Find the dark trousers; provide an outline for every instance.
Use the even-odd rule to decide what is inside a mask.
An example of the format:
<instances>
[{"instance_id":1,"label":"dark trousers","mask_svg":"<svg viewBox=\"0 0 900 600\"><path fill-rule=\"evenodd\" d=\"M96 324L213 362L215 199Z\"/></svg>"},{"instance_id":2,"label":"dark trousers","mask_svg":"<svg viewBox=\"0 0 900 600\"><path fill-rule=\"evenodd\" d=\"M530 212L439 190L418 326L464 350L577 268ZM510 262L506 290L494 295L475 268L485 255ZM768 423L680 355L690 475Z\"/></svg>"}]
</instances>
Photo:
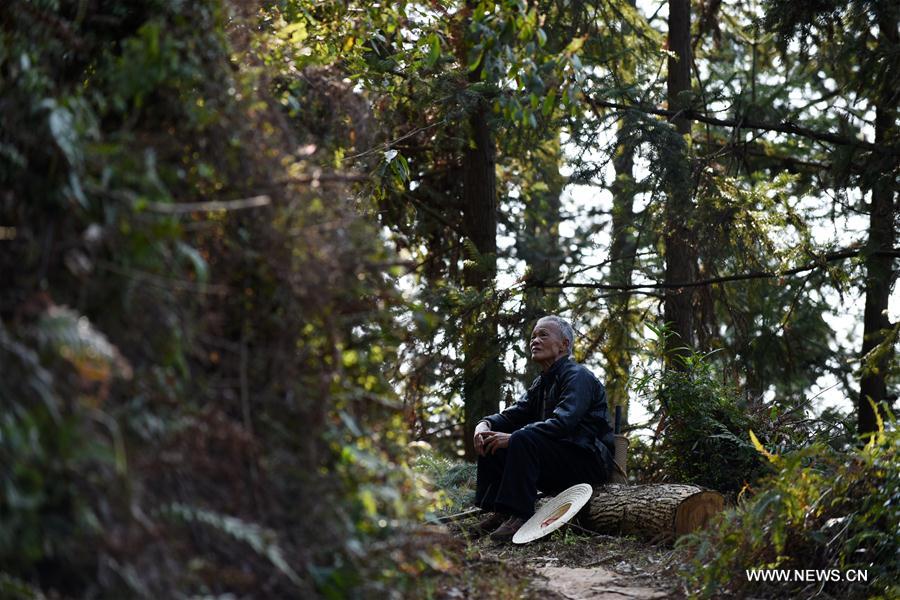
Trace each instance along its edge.
<instances>
[{"instance_id":1,"label":"dark trousers","mask_svg":"<svg viewBox=\"0 0 900 600\"><path fill-rule=\"evenodd\" d=\"M590 451L567 441L554 439L543 433L531 430L518 430L511 435L508 448L478 458L475 504L485 510L499 512L525 518L533 515L538 489L552 495L579 483L601 484L608 480L608 473L602 462Z\"/></svg>"}]
</instances>

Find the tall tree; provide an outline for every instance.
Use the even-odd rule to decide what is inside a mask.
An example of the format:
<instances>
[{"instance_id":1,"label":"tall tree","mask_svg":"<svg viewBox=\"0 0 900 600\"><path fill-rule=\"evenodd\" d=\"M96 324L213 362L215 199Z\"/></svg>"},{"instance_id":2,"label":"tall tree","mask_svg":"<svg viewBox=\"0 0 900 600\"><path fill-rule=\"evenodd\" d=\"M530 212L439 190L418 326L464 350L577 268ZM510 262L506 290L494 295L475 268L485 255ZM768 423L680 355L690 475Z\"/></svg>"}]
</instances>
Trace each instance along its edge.
<instances>
[{"instance_id":1,"label":"tall tree","mask_svg":"<svg viewBox=\"0 0 900 600\"><path fill-rule=\"evenodd\" d=\"M895 258L888 253L893 249L896 238L895 176L889 161L882 166L886 169L877 175L871 187L871 199L867 247L865 257L865 304L862 352L863 358L885 340L885 335L891 324L887 313L889 296L896 276L893 266ZM884 147L897 139L897 115L896 108L900 92L897 87L898 62L895 55L898 48L897 10L895 5L875 5L878 34L878 44L886 60L885 68L887 72L874 92L872 100L875 107L875 144ZM862 435L876 431L876 417L870 401L877 405L887 396L885 376L892 352L889 347L885 352L880 353L874 365L864 365L857 408L858 418L858 432Z\"/></svg>"},{"instance_id":2,"label":"tall tree","mask_svg":"<svg viewBox=\"0 0 900 600\"><path fill-rule=\"evenodd\" d=\"M522 190L523 199L522 220L517 232L517 258L524 262L529 271L528 280L530 285L525 288L522 306L522 342L526 356L531 331L537 319L549 313L557 312L559 305L559 290L542 285L558 280L563 257L559 232L561 201L564 179L560 173L561 149L558 130L552 129L546 140L527 156L531 164L531 177ZM539 372L539 367L527 360L522 382L527 387Z\"/></svg>"},{"instance_id":3,"label":"tall tree","mask_svg":"<svg viewBox=\"0 0 900 600\"><path fill-rule=\"evenodd\" d=\"M668 47L671 53L668 60L667 93L670 110L677 111L672 119L678 133L685 137L690 135L691 121L688 115L690 108L691 73L690 0L669 0ZM696 277L690 227L690 216L692 212L692 190L686 181L670 181L666 209L665 253L666 260L665 279L667 284L691 282ZM665 302L665 321L671 323L672 332L678 336L674 343L679 347L691 347L693 343L693 287L672 288L666 289ZM683 161L688 161L686 149Z\"/></svg>"},{"instance_id":4,"label":"tall tree","mask_svg":"<svg viewBox=\"0 0 900 600\"><path fill-rule=\"evenodd\" d=\"M635 222L634 205L636 189L634 173L634 163L637 146L633 128L637 125L634 113L626 112L620 121L612 162L615 178L610 187L612 200L609 283L623 287L619 292L613 294L608 303L607 338L602 350L605 363L607 397L610 413L615 415L615 406L621 406L624 422L628 420L628 399L627 390L633 358L632 345L633 329L638 316L632 307L633 294L628 288L632 283L638 243L637 228ZM620 62L621 68L618 78L626 86L635 85L637 61L635 54L626 54Z\"/></svg>"},{"instance_id":5,"label":"tall tree","mask_svg":"<svg viewBox=\"0 0 900 600\"><path fill-rule=\"evenodd\" d=\"M863 317L862 372L857 400L857 430L861 435L874 431L878 424L870 400L878 403L887 396L886 371L894 352L886 334L891 325L887 314L889 294L895 280L894 261L896 233L896 174L898 167L897 89L898 65L898 8L895 3L876 3L853 0L847 3L834 0L814 5L792 3L781 0L768 0L764 26L778 34L784 46L790 40L797 40L804 53L812 46L816 51L815 67L834 78L849 107L865 102L875 111L874 124L861 116L855 117L859 127L874 127L875 143L844 138L838 151L832 153L832 170L843 177L843 186L857 185L871 200L862 210L869 213L869 225L863 251L865 306Z\"/></svg>"},{"instance_id":6,"label":"tall tree","mask_svg":"<svg viewBox=\"0 0 900 600\"><path fill-rule=\"evenodd\" d=\"M612 415L616 405L621 405L627 422L627 387L633 356L631 351L633 330L637 316L631 306L632 294L628 288L631 284L636 259L637 243L634 208L635 191L634 170L635 145L631 129L634 116L626 113L620 126L613 164L616 178L610 187L612 194L611 240L609 252L610 267L608 281L613 285L623 287L608 300L607 339L602 351L605 362L607 397Z\"/></svg>"},{"instance_id":7,"label":"tall tree","mask_svg":"<svg viewBox=\"0 0 900 600\"><path fill-rule=\"evenodd\" d=\"M469 115L469 140L464 150L463 161L463 194L462 201L463 231L478 253L464 268L464 285L479 291L492 288L496 277L497 229L497 186L495 149L493 135L488 119L489 103L484 99L479 97ZM476 423L484 416L498 411L503 379L503 371L499 354L497 315L493 303L485 303L482 309L470 311L465 320L463 347L464 351L463 384L465 453L468 458L475 457L473 438ZM477 56L477 64L468 66L470 84L477 84L482 77L484 54ZM473 55L467 45L467 56Z\"/></svg>"},{"instance_id":8,"label":"tall tree","mask_svg":"<svg viewBox=\"0 0 900 600\"><path fill-rule=\"evenodd\" d=\"M579 43L562 42L551 48L537 6L524 7L518 0L469 0L422 7L405 4L382 11L355 11L367 15L368 22L354 30L345 43L356 49L354 39L368 39L361 51L349 52L348 66L366 85L378 113L387 152L360 154L368 158L385 156L378 172L387 175L376 190L384 223L394 232L397 245L417 259L416 280L424 287L419 297L425 306L445 317L427 320L426 335L410 344L418 349L428 346L429 358L417 372L430 371L420 395L428 395L441 419L459 419L456 393L461 392L463 444L472 456L471 434L479 418L498 409L504 378L499 349L519 336L519 327L501 327L497 321L501 303L496 292L498 206L497 159L518 161L535 146L515 142L524 138L545 140L546 115L574 102L577 91L573 75L578 69ZM432 20L434 10L442 17Z\"/></svg>"}]
</instances>

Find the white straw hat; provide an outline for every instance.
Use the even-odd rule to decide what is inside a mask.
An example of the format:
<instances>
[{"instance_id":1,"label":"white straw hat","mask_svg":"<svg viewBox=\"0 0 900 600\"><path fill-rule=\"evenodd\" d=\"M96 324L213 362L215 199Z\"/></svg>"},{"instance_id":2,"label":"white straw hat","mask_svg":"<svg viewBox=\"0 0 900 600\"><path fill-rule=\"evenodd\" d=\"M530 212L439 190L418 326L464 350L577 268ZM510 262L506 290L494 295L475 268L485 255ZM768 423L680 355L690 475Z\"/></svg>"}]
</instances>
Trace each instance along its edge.
<instances>
[{"instance_id":1,"label":"white straw hat","mask_svg":"<svg viewBox=\"0 0 900 600\"><path fill-rule=\"evenodd\" d=\"M558 529L576 515L579 511L590 499L593 493L593 487L589 484L584 483L575 485L565 490L547 502L529 519L521 526L515 534L512 541L517 544L524 544L540 538Z\"/></svg>"}]
</instances>

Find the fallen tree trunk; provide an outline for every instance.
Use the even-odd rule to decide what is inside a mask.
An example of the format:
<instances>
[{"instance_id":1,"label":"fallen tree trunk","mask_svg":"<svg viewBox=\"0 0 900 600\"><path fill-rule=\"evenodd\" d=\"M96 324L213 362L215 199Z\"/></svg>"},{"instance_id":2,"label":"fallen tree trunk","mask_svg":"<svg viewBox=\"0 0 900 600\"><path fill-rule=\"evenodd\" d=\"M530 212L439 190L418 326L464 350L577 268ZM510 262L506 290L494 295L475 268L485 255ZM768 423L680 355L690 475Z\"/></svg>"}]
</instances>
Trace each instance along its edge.
<instances>
[{"instance_id":1,"label":"fallen tree trunk","mask_svg":"<svg viewBox=\"0 0 900 600\"><path fill-rule=\"evenodd\" d=\"M660 541L673 541L678 537L704 526L711 517L724 509L724 499L721 493L686 484L662 484L632 485L610 484L595 488L592 498L579 514L579 523L586 528L599 533L618 535L635 535Z\"/></svg>"}]
</instances>

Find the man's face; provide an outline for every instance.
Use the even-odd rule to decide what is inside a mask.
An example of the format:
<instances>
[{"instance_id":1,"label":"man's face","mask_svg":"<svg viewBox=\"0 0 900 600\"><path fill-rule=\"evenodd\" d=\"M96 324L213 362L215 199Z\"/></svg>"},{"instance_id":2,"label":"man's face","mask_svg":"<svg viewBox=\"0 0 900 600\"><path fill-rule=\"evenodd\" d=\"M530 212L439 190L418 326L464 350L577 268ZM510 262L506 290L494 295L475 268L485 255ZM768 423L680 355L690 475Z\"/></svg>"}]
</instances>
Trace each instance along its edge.
<instances>
[{"instance_id":1,"label":"man's face","mask_svg":"<svg viewBox=\"0 0 900 600\"><path fill-rule=\"evenodd\" d=\"M532 333L530 346L532 359L537 362L544 362L549 360L553 360L569 353L568 343L556 321L540 319L534 328Z\"/></svg>"}]
</instances>

